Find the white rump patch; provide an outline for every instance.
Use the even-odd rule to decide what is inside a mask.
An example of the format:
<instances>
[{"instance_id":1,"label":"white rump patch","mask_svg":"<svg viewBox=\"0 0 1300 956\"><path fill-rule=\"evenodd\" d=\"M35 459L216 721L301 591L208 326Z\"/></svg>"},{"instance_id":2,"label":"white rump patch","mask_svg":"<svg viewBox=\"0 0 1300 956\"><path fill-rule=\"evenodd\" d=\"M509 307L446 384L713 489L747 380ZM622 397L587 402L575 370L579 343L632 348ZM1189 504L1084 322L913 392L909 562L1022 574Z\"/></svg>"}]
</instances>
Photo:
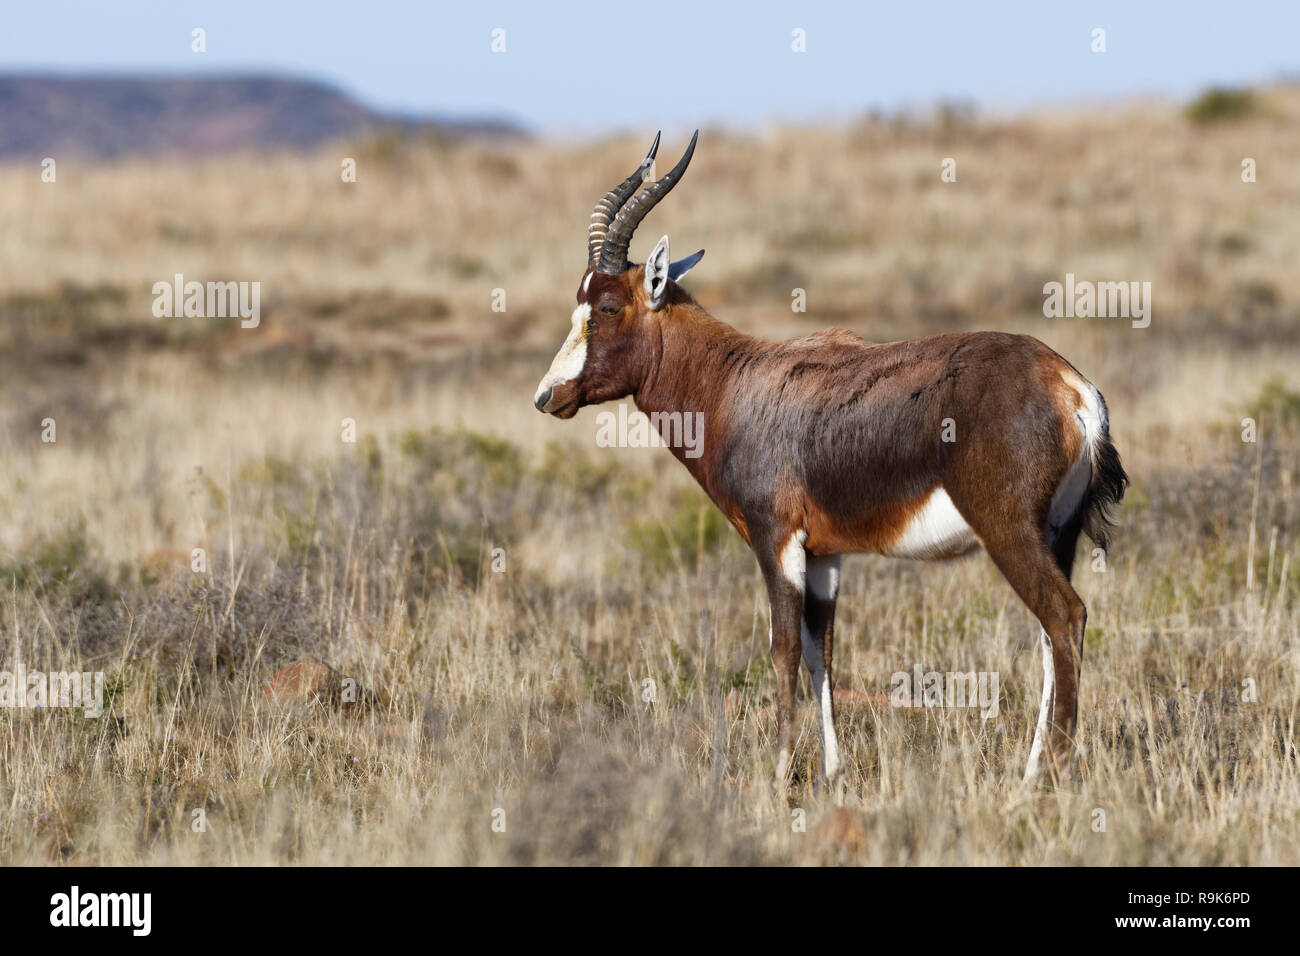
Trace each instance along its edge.
<instances>
[{"instance_id":1,"label":"white rump patch","mask_svg":"<svg viewBox=\"0 0 1300 956\"><path fill-rule=\"evenodd\" d=\"M933 491L896 541L892 543L884 553L896 557L935 560L955 557L966 554L980 546L980 541L953 504L946 490L940 486Z\"/></svg>"},{"instance_id":2,"label":"white rump patch","mask_svg":"<svg viewBox=\"0 0 1300 956\"><path fill-rule=\"evenodd\" d=\"M591 314L591 304L584 303L578 306L573 313L571 331L554 359L550 369L539 385L534 400L538 400L550 389L571 380L580 374L585 364L587 347L585 333L585 325Z\"/></svg>"},{"instance_id":3,"label":"white rump patch","mask_svg":"<svg viewBox=\"0 0 1300 956\"><path fill-rule=\"evenodd\" d=\"M1095 386L1070 374L1064 380L1079 393L1081 404L1074 415L1083 439L1080 454L1055 492L1050 506L1047 531L1049 540L1054 542L1059 534L1060 528L1076 514L1089 485L1092 474L1092 462L1096 448L1104 433L1106 425L1100 399Z\"/></svg>"}]
</instances>

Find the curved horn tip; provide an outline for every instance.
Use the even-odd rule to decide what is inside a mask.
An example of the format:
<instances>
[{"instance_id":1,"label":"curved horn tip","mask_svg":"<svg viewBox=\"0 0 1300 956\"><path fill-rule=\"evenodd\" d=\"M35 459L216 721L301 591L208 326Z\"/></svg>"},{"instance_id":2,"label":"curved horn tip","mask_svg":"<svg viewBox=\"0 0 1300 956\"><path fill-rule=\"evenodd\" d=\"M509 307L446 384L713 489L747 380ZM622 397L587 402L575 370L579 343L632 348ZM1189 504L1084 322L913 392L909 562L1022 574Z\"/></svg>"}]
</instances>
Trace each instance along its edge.
<instances>
[{"instance_id":1,"label":"curved horn tip","mask_svg":"<svg viewBox=\"0 0 1300 956\"><path fill-rule=\"evenodd\" d=\"M690 142L676 165L664 178L667 179L673 176L679 176L684 173L692 158L697 142L699 134L698 128L694 133Z\"/></svg>"},{"instance_id":2,"label":"curved horn tip","mask_svg":"<svg viewBox=\"0 0 1300 956\"><path fill-rule=\"evenodd\" d=\"M681 159L677 163L659 182L666 182L670 191L677 182L686 171L686 166L690 166L690 157L695 156L695 140L699 140L699 130L696 130L684 152L681 153Z\"/></svg>"},{"instance_id":3,"label":"curved horn tip","mask_svg":"<svg viewBox=\"0 0 1300 956\"><path fill-rule=\"evenodd\" d=\"M642 182L644 182L648 179L654 179L653 174L657 152L660 143L661 131L658 131L652 144L646 156L641 163L638 171Z\"/></svg>"}]
</instances>

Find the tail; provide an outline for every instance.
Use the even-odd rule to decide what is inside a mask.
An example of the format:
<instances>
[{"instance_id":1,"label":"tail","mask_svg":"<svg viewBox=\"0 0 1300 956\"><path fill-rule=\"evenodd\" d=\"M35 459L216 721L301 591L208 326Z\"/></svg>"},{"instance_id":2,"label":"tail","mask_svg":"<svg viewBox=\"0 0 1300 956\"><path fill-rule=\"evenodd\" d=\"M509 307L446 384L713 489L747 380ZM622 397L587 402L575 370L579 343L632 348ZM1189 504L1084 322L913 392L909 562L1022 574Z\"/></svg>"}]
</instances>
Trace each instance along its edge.
<instances>
[{"instance_id":1,"label":"tail","mask_svg":"<svg viewBox=\"0 0 1300 956\"><path fill-rule=\"evenodd\" d=\"M1093 387L1086 390L1085 401L1093 415L1079 415L1083 422L1091 468L1091 477L1078 512L1083 530L1096 545L1104 549L1109 548L1111 530L1114 526L1113 513L1124 495L1129 482L1118 453L1110 438L1107 407L1099 391Z\"/></svg>"}]
</instances>

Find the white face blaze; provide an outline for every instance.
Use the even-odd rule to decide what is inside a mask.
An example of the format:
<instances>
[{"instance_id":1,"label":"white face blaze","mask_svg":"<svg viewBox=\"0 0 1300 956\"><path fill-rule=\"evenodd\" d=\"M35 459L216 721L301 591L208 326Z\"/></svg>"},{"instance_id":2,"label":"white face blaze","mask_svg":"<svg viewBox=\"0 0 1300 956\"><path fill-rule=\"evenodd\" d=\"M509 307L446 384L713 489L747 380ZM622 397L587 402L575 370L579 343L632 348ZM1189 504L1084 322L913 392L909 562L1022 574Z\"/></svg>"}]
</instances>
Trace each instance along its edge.
<instances>
[{"instance_id":1,"label":"white face blaze","mask_svg":"<svg viewBox=\"0 0 1300 956\"><path fill-rule=\"evenodd\" d=\"M587 348L586 341L586 323L591 316L591 305L583 302L573 311L571 331L555 357L549 370L540 383L535 395L535 401L540 400L550 389L576 378L581 372L585 364Z\"/></svg>"}]
</instances>

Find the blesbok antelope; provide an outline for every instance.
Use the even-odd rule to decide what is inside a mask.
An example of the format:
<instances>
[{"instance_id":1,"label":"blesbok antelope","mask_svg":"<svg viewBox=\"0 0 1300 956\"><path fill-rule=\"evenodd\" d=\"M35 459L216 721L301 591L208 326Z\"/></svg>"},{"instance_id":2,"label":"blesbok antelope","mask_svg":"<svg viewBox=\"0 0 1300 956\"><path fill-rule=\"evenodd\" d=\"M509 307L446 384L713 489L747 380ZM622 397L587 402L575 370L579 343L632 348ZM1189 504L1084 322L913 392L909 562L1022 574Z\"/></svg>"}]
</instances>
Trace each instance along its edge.
<instances>
[{"instance_id":1,"label":"blesbok antelope","mask_svg":"<svg viewBox=\"0 0 1300 956\"><path fill-rule=\"evenodd\" d=\"M1057 768L1073 746L1086 608L1069 581L1080 532L1106 548L1111 508L1122 498L1128 480L1109 435L1107 407L1099 391L1067 361L1033 337L992 332L958 333L876 345L844 330L826 330L783 343L762 342L711 317L678 283L704 252L671 263L667 236L659 240L644 266L628 264L628 243L641 220L679 182L694 152L698 130L681 160L659 181L650 179L659 136L636 171L597 202L588 231L588 265L579 282L571 330L533 398L537 409L567 420L583 406L631 396L640 410L663 423L674 413L703 414L703 449L691 458L665 434L666 443L753 550L766 583L771 609L771 652L777 676L778 777L785 778L795 739L795 699L800 656L809 668L820 711L823 772L831 780L840 768L832 687L833 622L843 553L860 552L932 560L961 556L982 547L1040 623L1045 681L1025 780Z\"/></svg>"}]
</instances>

